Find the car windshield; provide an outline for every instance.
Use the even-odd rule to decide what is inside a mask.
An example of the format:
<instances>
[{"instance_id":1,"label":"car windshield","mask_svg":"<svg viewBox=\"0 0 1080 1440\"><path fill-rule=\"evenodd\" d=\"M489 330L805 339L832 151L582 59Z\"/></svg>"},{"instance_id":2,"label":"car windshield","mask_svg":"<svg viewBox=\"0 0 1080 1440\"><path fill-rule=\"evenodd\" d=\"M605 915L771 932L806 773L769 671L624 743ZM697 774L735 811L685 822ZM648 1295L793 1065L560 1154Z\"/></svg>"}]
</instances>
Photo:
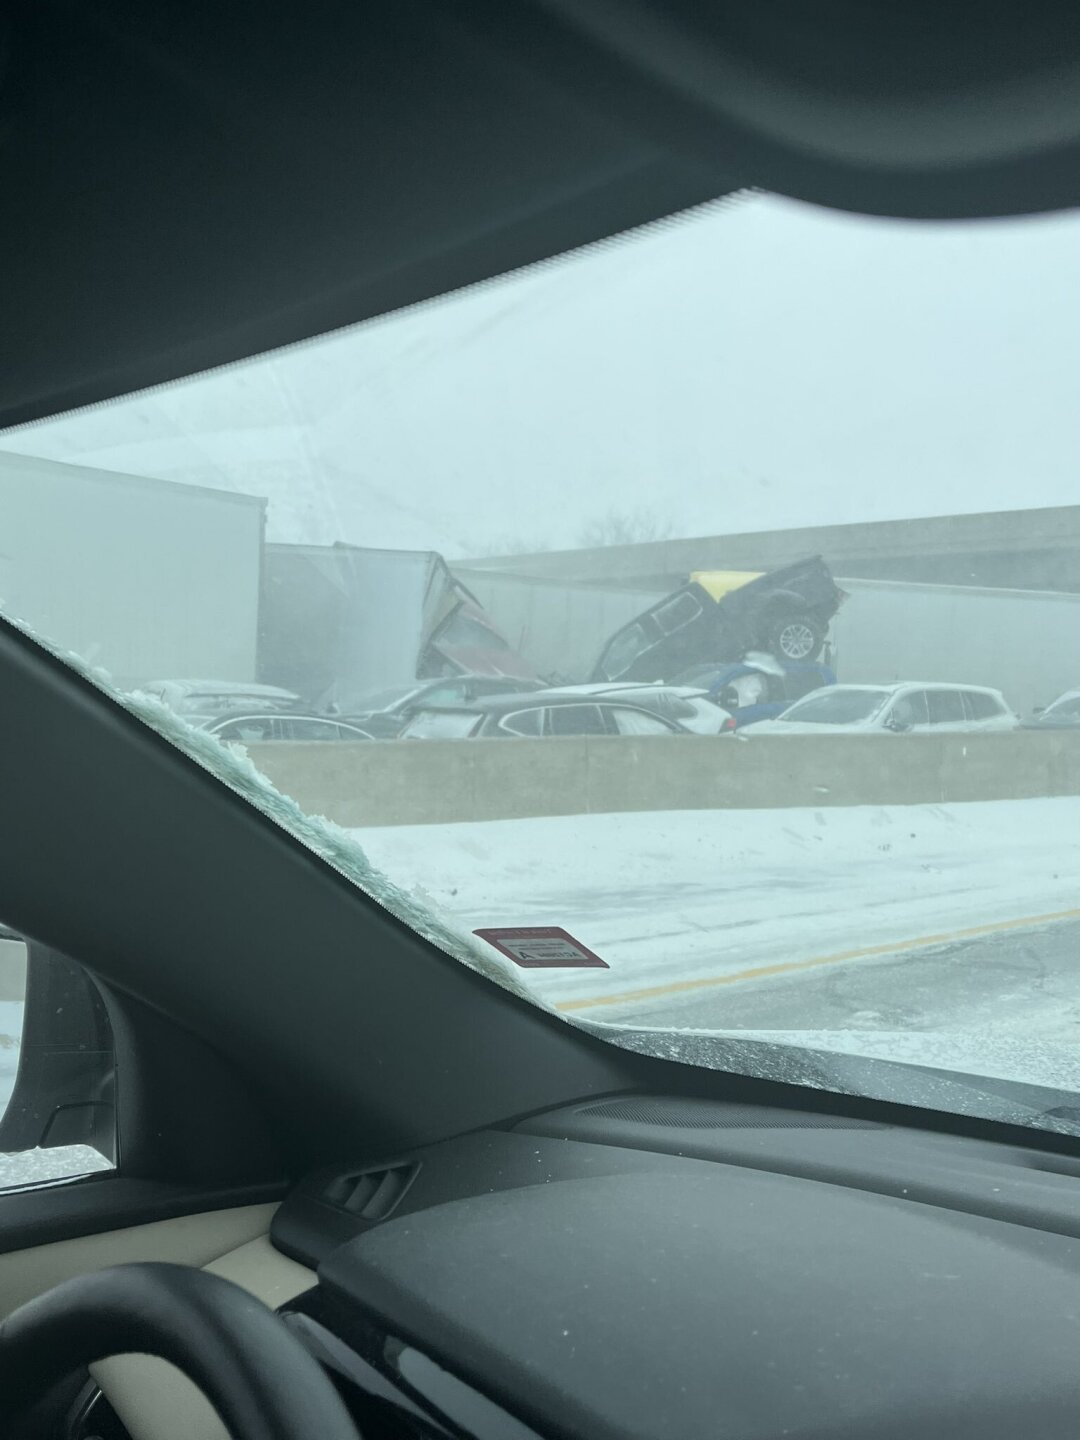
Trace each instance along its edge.
<instances>
[{"instance_id":1,"label":"car windshield","mask_svg":"<svg viewBox=\"0 0 1080 1440\"><path fill-rule=\"evenodd\" d=\"M1080 1094L1080 929L1075 890L1080 841L1074 736L1017 720L1073 687L1080 618L1080 506L1076 502L1075 338L1080 320L1080 214L969 222L896 222L746 192L503 277L282 350L0 434L0 609L258 805L459 961L603 1040L684 1062L844 1089L821 1056L940 1069ZM417 690L431 707L519 683L537 694L481 714L427 708L363 744L314 744L207 730L207 717L264 716L284 703L314 721L385 708ZM710 684L734 673L721 698L739 725L719 732L700 701L629 693L562 706L542 697L565 686ZM904 685L916 685L918 723L853 734ZM490 938L523 928L543 940L543 965ZM972 686L1002 692L1007 711L964 701ZM785 698L834 675L840 682L777 713ZM1047 719L1080 715L1075 696L1047 710ZM826 744L797 723L846 729Z\"/></svg>"},{"instance_id":2,"label":"car windshield","mask_svg":"<svg viewBox=\"0 0 1080 1440\"><path fill-rule=\"evenodd\" d=\"M415 685L382 689L361 697L356 704L357 713L373 712L392 709L420 693Z\"/></svg>"},{"instance_id":3,"label":"car windshield","mask_svg":"<svg viewBox=\"0 0 1080 1440\"><path fill-rule=\"evenodd\" d=\"M624 674L635 659L647 651L654 643L645 626L635 623L614 638L602 659L600 667L604 678L616 678Z\"/></svg>"},{"instance_id":4,"label":"car windshield","mask_svg":"<svg viewBox=\"0 0 1080 1440\"><path fill-rule=\"evenodd\" d=\"M1073 719L1080 719L1080 694L1063 697L1047 708L1044 714L1046 718L1052 718L1056 720Z\"/></svg>"},{"instance_id":5,"label":"car windshield","mask_svg":"<svg viewBox=\"0 0 1080 1440\"><path fill-rule=\"evenodd\" d=\"M792 705L778 718L785 722L799 722L835 725L850 725L870 719L880 710L889 697L887 692L869 689L846 689L832 687L821 692L812 694Z\"/></svg>"}]
</instances>

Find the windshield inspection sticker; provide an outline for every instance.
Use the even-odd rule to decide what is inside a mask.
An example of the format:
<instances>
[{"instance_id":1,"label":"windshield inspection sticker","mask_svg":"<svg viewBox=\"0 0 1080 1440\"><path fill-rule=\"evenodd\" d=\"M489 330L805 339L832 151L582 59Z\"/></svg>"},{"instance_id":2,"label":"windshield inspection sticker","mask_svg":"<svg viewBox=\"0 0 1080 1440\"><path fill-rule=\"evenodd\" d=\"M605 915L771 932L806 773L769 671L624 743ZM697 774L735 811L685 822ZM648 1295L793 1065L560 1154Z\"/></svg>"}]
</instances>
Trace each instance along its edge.
<instances>
[{"instance_id":1,"label":"windshield inspection sticker","mask_svg":"<svg viewBox=\"0 0 1080 1440\"><path fill-rule=\"evenodd\" d=\"M493 946L519 966L526 968L611 968L601 958L559 927L551 926L479 929L473 933Z\"/></svg>"}]
</instances>

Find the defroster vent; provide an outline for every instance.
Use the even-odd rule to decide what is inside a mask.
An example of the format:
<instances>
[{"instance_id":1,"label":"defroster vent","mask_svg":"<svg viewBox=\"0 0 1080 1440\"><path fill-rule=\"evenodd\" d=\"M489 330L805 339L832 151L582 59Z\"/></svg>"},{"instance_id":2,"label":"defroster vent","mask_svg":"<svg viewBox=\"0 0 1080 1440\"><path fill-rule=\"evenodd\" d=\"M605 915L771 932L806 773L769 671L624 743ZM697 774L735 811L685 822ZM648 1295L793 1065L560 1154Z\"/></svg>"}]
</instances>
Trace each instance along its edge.
<instances>
[{"instance_id":1,"label":"defroster vent","mask_svg":"<svg viewBox=\"0 0 1080 1440\"><path fill-rule=\"evenodd\" d=\"M639 1125L701 1130L774 1128L778 1129L799 1128L881 1128L874 1122L825 1113L801 1112L753 1105L718 1102L673 1096L631 1096L611 1099L583 1106L576 1110L576 1116L627 1122Z\"/></svg>"}]
</instances>

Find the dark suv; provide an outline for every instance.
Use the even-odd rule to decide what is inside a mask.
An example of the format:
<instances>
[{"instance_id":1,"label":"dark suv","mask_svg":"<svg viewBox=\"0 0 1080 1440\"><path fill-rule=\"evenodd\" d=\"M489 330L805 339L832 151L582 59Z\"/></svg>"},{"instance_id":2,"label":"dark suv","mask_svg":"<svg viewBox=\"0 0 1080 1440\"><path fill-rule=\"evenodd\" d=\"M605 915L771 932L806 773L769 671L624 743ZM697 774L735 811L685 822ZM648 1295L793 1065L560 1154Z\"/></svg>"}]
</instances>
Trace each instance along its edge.
<instances>
[{"instance_id":1,"label":"dark suv","mask_svg":"<svg viewBox=\"0 0 1080 1440\"><path fill-rule=\"evenodd\" d=\"M619 680L667 681L695 666L741 660L749 651L760 650L787 661L810 661L820 654L830 622L844 597L823 559L816 557L756 577L725 592L719 600L710 593L705 576L690 581L615 633L606 646L591 676L592 681Z\"/></svg>"}]
</instances>

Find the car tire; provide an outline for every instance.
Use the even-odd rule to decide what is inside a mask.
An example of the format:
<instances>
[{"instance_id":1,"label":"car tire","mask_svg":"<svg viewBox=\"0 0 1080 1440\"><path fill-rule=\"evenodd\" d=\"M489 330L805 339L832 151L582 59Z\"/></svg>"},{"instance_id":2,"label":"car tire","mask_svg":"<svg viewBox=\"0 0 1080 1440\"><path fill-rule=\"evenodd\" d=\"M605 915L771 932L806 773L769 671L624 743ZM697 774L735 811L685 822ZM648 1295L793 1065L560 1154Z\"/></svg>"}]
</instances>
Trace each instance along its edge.
<instances>
[{"instance_id":1,"label":"car tire","mask_svg":"<svg viewBox=\"0 0 1080 1440\"><path fill-rule=\"evenodd\" d=\"M825 637L824 627L814 617L804 613L787 613L779 615L770 622L767 634L769 651L779 659L794 661L811 661L817 659L821 652Z\"/></svg>"}]
</instances>

